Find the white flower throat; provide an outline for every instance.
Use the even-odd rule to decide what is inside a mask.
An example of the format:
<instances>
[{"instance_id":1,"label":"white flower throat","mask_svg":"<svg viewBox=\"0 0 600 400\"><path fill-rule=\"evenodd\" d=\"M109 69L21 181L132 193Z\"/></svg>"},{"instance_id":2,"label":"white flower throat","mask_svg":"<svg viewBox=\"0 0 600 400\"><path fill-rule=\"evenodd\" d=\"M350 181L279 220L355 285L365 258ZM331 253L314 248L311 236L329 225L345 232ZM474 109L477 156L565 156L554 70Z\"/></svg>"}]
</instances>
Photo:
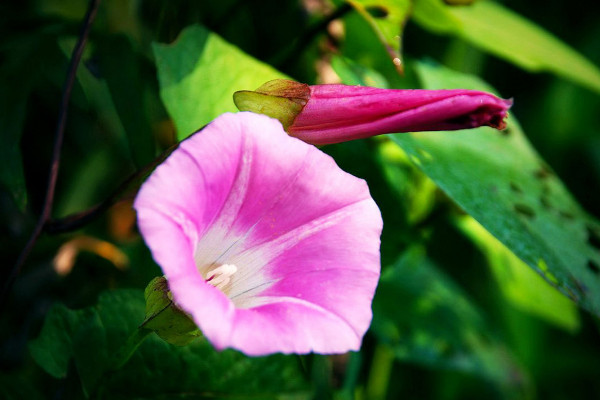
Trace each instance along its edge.
<instances>
[{"instance_id":1,"label":"white flower throat","mask_svg":"<svg viewBox=\"0 0 600 400\"><path fill-rule=\"evenodd\" d=\"M212 285L221 290L230 282L232 276L236 273L238 269L235 265L231 264L223 264L216 268L210 270L207 274L206 282Z\"/></svg>"}]
</instances>

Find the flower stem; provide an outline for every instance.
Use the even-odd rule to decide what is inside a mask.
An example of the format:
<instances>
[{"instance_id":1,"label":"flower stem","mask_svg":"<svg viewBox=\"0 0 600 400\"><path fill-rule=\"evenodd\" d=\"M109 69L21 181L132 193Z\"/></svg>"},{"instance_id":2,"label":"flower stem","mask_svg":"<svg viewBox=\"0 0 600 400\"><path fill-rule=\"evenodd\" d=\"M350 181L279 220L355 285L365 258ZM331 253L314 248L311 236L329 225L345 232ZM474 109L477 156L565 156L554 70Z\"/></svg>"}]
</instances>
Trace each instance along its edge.
<instances>
[{"instance_id":1,"label":"flower stem","mask_svg":"<svg viewBox=\"0 0 600 400\"><path fill-rule=\"evenodd\" d=\"M31 235L27 243L9 273L6 280L0 296L0 304L3 304L4 300L16 278L38 239L42 233L45 225L51 216L58 173L60 163L61 151L66 123L69 102L77 71L91 28L92 23L97 13L100 0L90 0L86 15L82 25L78 40L72 52L66 79L64 83L60 105L58 120L55 133L52 156L47 186L42 211Z\"/></svg>"},{"instance_id":2,"label":"flower stem","mask_svg":"<svg viewBox=\"0 0 600 400\"><path fill-rule=\"evenodd\" d=\"M366 388L366 398L373 400L378 400L385 399L387 391L394 360L394 354L392 349L388 345L379 344L375 349L371 368Z\"/></svg>"}]
</instances>

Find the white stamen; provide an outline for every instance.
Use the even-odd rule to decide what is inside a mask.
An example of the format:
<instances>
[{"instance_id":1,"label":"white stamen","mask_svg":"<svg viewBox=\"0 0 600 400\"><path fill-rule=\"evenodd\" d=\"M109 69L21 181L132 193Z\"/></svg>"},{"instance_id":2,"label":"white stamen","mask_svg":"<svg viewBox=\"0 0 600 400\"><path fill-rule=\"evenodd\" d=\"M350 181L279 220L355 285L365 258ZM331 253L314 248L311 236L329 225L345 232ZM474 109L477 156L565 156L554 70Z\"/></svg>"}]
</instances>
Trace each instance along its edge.
<instances>
[{"instance_id":1,"label":"white stamen","mask_svg":"<svg viewBox=\"0 0 600 400\"><path fill-rule=\"evenodd\" d=\"M206 282L222 290L225 285L230 282L232 275L237 271L237 267L232 264L224 264L208 272Z\"/></svg>"}]
</instances>

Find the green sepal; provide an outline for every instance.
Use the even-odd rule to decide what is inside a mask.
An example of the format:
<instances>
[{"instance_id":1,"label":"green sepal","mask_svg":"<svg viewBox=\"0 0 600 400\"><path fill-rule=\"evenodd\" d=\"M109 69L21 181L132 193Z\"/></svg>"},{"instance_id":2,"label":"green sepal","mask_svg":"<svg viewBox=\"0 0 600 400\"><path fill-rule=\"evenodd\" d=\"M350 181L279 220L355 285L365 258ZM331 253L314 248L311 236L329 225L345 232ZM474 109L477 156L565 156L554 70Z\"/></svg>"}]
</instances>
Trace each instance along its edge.
<instances>
[{"instance_id":1,"label":"green sepal","mask_svg":"<svg viewBox=\"0 0 600 400\"><path fill-rule=\"evenodd\" d=\"M310 97L310 90L308 85L284 79L278 79L267 82L254 91L238 91L234 93L233 98L236 107L241 111L249 111L266 115L273 118L278 119L286 130L292 125L296 117L303 109Z\"/></svg>"},{"instance_id":2,"label":"green sepal","mask_svg":"<svg viewBox=\"0 0 600 400\"><path fill-rule=\"evenodd\" d=\"M173 302L171 294L169 290L167 280L163 277L156 277L147 286L144 293L146 305L145 308L145 319L141 326L146 329L154 331L160 337L167 342L176 345L182 346L189 343L201 335L200 331L191 318Z\"/></svg>"}]
</instances>

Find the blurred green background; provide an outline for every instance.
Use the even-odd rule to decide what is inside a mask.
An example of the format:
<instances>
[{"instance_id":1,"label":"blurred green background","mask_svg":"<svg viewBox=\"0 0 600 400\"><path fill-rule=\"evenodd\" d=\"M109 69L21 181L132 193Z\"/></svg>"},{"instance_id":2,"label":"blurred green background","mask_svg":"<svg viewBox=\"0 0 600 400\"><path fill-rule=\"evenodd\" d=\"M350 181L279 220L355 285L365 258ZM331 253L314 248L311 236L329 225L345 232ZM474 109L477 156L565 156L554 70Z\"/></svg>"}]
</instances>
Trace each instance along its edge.
<instances>
[{"instance_id":1,"label":"blurred green background","mask_svg":"<svg viewBox=\"0 0 600 400\"><path fill-rule=\"evenodd\" d=\"M531 399L600 398L600 226L600 30L596 2L538 1L348 0L261 1L103 0L100 4L71 97L52 218L57 219L85 210L106 199L128 175L152 161L158 154L225 111L236 111L230 96L235 90L254 89L266 80L287 76L309 84L338 82L393 88L473 88L496 91L501 97L514 99L508 131L502 134L485 127L469 132L391 135L324 147L344 170L367 180L385 220L382 241L382 277L373 306L374 320L360 352L337 356L278 356L250 359L234 351L216 352L201 338L186 347L173 347L151 336L121 372L106 373L107 359L143 318L143 288L160 273L137 231L131 203L136 189L126 190L115 205L81 230L42 235L2 304L0 323L0 397L9 399L110 398L176 399L184 398ZM0 3L0 221L3 283L31 233L42 208L63 81L88 3L82 0L41 0ZM400 73L391 59L402 60Z\"/></svg>"}]
</instances>

